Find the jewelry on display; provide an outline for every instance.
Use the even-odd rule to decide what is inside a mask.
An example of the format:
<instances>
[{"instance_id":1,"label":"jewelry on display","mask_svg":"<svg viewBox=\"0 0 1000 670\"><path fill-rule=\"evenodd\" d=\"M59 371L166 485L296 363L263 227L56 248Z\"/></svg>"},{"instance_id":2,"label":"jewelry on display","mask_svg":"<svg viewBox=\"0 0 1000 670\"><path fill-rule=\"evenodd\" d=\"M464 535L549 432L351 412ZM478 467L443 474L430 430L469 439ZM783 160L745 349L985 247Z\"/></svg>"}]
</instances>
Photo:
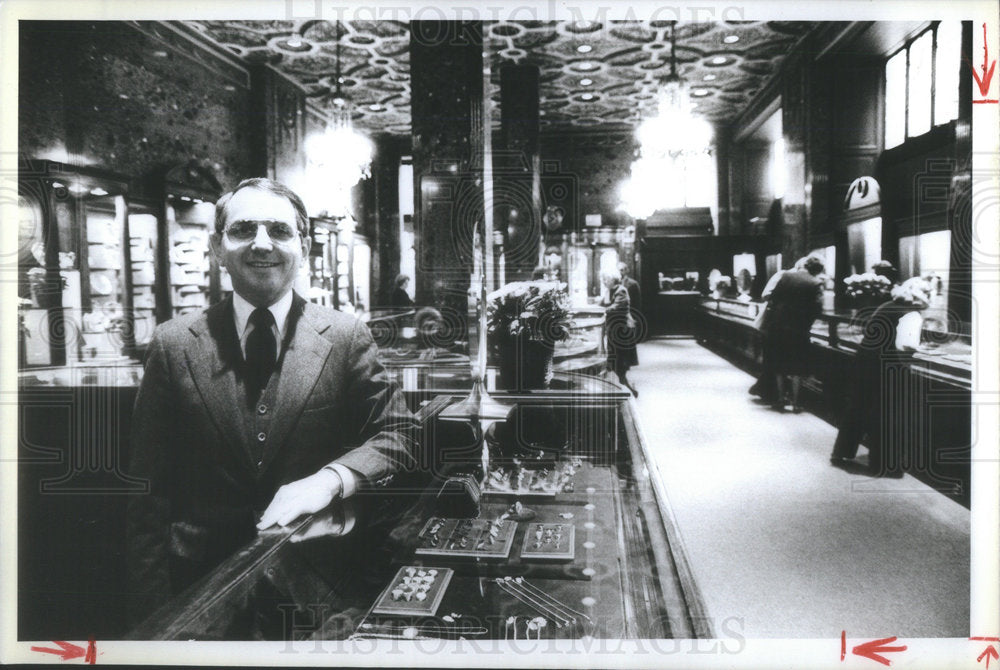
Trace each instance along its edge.
<instances>
[{"instance_id":1,"label":"jewelry on display","mask_svg":"<svg viewBox=\"0 0 1000 670\"><path fill-rule=\"evenodd\" d=\"M549 594L546 593L537 587L531 584L522 577L517 577L512 580L521 586L526 588L530 591L537 593L541 597L543 597L558 606L563 612L582 617L588 621L592 621L588 615L580 611L571 608Z\"/></svg>"},{"instance_id":2,"label":"jewelry on display","mask_svg":"<svg viewBox=\"0 0 1000 670\"><path fill-rule=\"evenodd\" d=\"M577 622L575 617L564 617L561 613L538 598L529 592L520 588L513 581L511 577L499 578L495 580L499 587L503 590L534 609L540 614L554 619L558 628Z\"/></svg>"}]
</instances>

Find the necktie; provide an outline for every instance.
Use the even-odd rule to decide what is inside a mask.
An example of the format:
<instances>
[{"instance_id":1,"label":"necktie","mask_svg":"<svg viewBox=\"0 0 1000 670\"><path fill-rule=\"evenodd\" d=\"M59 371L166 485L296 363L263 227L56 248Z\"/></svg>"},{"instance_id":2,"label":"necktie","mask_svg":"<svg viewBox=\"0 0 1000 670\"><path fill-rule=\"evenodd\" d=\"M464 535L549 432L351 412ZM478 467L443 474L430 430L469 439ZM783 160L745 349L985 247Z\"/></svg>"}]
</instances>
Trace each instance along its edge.
<instances>
[{"instance_id":1,"label":"necktie","mask_svg":"<svg viewBox=\"0 0 1000 670\"><path fill-rule=\"evenodd\" d=\"M276 359L276 340L273 332L274 318L271 312L265 308L257 308L252 313L247 324L253 327L247 339L246 346L246 376L249 402L255 402L274 370Z\"/></svg>"}]
</instances>

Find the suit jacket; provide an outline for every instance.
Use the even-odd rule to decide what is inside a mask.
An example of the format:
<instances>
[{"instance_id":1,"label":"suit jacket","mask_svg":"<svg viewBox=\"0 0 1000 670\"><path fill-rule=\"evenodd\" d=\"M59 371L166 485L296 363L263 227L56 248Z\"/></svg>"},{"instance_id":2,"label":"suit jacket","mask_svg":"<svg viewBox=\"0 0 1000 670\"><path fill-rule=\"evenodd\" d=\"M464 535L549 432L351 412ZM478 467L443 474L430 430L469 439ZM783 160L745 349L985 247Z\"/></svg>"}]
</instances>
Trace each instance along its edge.
<instances>
[{"instance_id":1,"label":"suit jacket","mask_svg":"<svg viewBox=\"0 0 1000 670\"><path fill-rule=\"evenodd\" d=\"M385 485L395 472L414 466L416 424L397 386L391 382L377 358L377 348L366 326L352 316L314 305L295 295L289 317L268 440L261 457L256 459L253 430L244 424L243 398L238 383L243 361L235 330L231 297L198 314L181 316L159 326L153 336L132 419L131 473L149 480L150 492L130 500L128 516L129 577L132 593L142 596L133 606L135 613L147 613L184 585L171 584L171 570L177 581L177 564L187 565L187 582L205 573L255 536L255 521L281 485L306 477L335 460L362 475L362 483Z\"/></svg>"}]
</instances>

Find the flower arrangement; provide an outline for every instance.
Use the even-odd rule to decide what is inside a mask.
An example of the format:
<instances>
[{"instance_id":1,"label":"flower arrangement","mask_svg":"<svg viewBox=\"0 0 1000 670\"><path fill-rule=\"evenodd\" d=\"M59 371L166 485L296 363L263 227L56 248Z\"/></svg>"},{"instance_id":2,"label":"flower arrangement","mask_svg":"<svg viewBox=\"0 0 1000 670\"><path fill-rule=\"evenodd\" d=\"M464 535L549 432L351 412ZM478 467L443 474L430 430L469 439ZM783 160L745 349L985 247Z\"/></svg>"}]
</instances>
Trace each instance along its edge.
<instances>
[{"instance_id":1,"label":"flower arrangement","mask_svg":"<svg viewBox=\"0 0 1000 670\"><path fill-rule=\"evenodd\" d=\"M489 294L487 298L487 334L493 342L524 337L530 340L552 343L566 339L570 325L568 296L566 284L561 282L530 281L510 283Z\"/></svg>"},{"instance_id":2,"label":"flower arrangement","mask_svg":"<svg viewBox=\"0 0 1000 670\"><path fill-rule=\"evenodd\" d=\"M844 279L846 297L858 303L871 303L884 301L889 299L892 288L892 283L887 277L870 273L854 274Z\"/></svg>"}]
</instances>

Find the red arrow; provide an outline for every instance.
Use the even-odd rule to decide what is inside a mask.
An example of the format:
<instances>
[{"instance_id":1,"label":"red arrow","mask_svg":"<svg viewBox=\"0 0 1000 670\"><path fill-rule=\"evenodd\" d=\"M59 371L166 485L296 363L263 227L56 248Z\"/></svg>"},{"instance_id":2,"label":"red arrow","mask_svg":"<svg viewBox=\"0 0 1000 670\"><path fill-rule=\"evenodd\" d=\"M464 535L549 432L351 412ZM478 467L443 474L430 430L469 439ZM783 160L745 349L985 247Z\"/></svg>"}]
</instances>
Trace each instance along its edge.
<instances>
[{"instance_id":1,"label":"red arrow","mask_svg":"<svg viewBox=\"0 0 1000 670\"><path fill-rule=\"evenodd\" d=\"M31 646L31 650L37 652L48 653L61 656L63 661L86 656L88 651L83 647L63 641L53 641L57 645L62 649L57 649Z\"/></svg>"},{"instance_id":2,"label":"red arrow","mask_svg":"<svg viewBox=\"0 0 1000 670\"><path fill-rule=\"evenodd\" d=\"M996 64L996 60L990 63L988 57L988 46L986 40L987 36L986 31L986 23L983 24L984 38L984 59L982 67L982 77L977 73L975 68L971 67L972 73L980 91L981 96L986 97L989 91ZM981 102L991 102L988 99Z\"/></svg>"},{"instance_id":3,"label":"red arrow","mask_svg":"<svg viewBox=\"0 0 1000 670\"><path fill-rule=\"evenodd\" d=\"M904 651L908 648L904 645L895 647L885 646L897 640L895 636L892 637L870 641L852 648L852 653L876 661L885 665L891 665L890 661L879 654L883 653Z\"/></svg>"},{"instance_id":4,"label":"red arrow","mask_svg":"<svg viewBox=\"0 0 1000 670\"><path fill-rule=\"evenodd\" d=\"M977 662L981 662L984 657L986 658L986 667L988 670L989 666L990 656L994 659L1000 659L1000 654L998 654L997 649L991 645L977 658Z\"/></svg>"}]
</instances>

